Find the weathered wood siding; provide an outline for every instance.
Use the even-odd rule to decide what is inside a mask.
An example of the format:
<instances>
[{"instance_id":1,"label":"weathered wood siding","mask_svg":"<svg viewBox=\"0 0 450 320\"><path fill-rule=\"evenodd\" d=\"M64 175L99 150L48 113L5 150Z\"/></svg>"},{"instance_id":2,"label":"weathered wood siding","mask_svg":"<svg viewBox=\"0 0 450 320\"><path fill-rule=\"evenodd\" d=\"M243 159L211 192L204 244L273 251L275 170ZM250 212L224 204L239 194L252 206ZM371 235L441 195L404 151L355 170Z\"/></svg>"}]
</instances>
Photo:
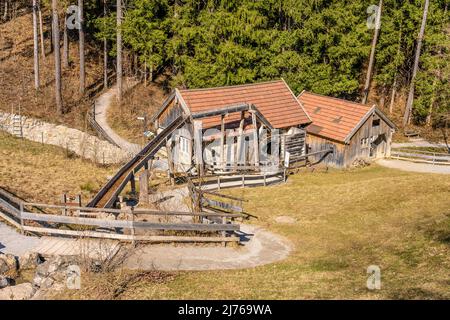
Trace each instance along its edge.
<instances>
[{"instance_id":1,"label":"weathered wood siding","mask_svg":"<svg viewBox=\"0 0 450 320\"><path fill-rule=\"evenodd\" d=\"M176 98L174 98L169 104L165 110L160 114L157 120L159 128L164 128L170 125L175 119L181 115L182 115L183 111L182 107L178 103Z\"/></svg>"},{"instance_id":2,"label":"weathered wood siding","mask_svg":"<svg viewBox=\"0 0 450 320\"><path fill-rule=\"evenodd\" d=\"M307 153L316 152L333 148L335 152L324 155L325 154L321 154L309 157L312 163L318 162L326 164L333 167L341 167L345 166L345 151L346 147L345 144L326 139L318 136L313 135L309 133L306 135L307 149Z\"/></svg>"},{"instance_id":3,"label":"weathered wood siding","mask_svg":"<svg viewBox=\"0 0 450 320\"><path fill-rule=\"evenodd\" d=\"M366 120L366 121L351 139L349 144L346 149L345 160L345 166L349 166L357 159L374 159L389 156L390 152L390 147L392 135L392 130L387 123L376 114L374 114Z\"/></svg>"}]
</instances>

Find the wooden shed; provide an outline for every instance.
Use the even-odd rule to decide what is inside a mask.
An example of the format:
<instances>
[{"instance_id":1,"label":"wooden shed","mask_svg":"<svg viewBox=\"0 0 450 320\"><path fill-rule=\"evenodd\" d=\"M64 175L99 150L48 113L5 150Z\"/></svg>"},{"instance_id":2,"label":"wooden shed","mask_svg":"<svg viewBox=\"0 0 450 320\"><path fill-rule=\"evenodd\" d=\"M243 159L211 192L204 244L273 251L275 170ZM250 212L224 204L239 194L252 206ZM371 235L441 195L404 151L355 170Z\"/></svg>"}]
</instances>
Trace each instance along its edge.
<instances>
[{"instance_id":1,"label":"wooden shed","mask_svg":"<svg viewBox=\"0 0 450 320\"><path fill-rule=\"evenodd\" d=\"M316 157L315 161L321 161L333 167L349 167L358 159L373 159L386 157L390 155L392 135L396 127L394 123L380 110L375 106L370 106L345 100L303 91L297 98L313 121L307 128L307 143L308 153L333 148L334 152Z\"/></svg>"},{"instance_id":2,"label":"wooden shed","mask_svg":"<svg viewBox=\"0 0 450 320\"><path fill-rule=\"evenodd\" d=\"M187 125L168 141L168 152L178 156L182 163L174 171L183 171L193 166L194 157L201 153L202 160L224 171L229 171L232 167L263 166L267 160L259 158L262 147L264 129L268 129L271 133L276 131L281 140L276 152L282 163L288 153L291 160L305 154L305 127L312 121L286 83L282 80L242 85L201 89L175 89L154 116L152 121L159 132L170 125L179 116L189 117L191 125ZM201 150L194 145L199 127L201 132ZM270 149L269 153L273 154L275 149L270 145Z\"/></svg>"}]
</instances>

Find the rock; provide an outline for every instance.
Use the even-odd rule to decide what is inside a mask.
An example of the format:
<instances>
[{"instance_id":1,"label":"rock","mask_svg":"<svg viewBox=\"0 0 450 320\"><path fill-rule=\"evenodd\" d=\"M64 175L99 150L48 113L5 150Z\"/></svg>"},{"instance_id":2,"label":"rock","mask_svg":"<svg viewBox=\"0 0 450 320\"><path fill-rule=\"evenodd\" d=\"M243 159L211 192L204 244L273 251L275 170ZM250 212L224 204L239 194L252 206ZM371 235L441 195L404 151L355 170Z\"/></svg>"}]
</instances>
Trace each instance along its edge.
<instances>
[{"instance_id":1,"label":"rock","mask_svg":"<svg viewBox=\"0 0 450 320\"><path fill-rule=\"evenodd\" d=\"M52 287L55 282L51 277L49 277L47 278L42 281L41 280L40 287L42 289L47 289L51 287Z\"/></svg>"},{"instance_id":2,"label":"rock","mask_svg":"<svg viewBox=\"0 0 450 320\"><path fill-rule=\"evenodd\" d=\"M292 224L296 223L296 219L292 217L288 216L278 216L274 219L277 223L288 224Z\"/></svg>"},{"instance_id":3,"label":"rock","mask_svg":"<svg viewBox=\"0 0 450 320\"><path fill-rule=\"evenodd\" d=\"M14 279L13 279L9 277L0 275L0 289L2 289L6 287L14 285L15 283Z\"/></svg>"},{"instance_id":4,"label":"rock","mask_svg":"<svg viewBox=\"0 0 450 320\"><path fill-rule=\"evenodd\" d=\"M11 254L0 254L0 275L12 275L17 273L18 269L18 265L17 260L15 256Z\"/></svg>"},{"instance_id":5,"label":"rock","mask_svg":"<svg viewBox=\"0 0 450 320\"><path fill-rule=\"evenodd\" d=\"M18 259L20 269L32 269L36 267L44 262L44 260L38 253L32 252L30 252L25 254Z\"/></svg>"},{"instance_id":6,"label":"rock","mask_svg":"<svg viewBox=\"0 0 450 320\"><path fill-rule=\"evenodd\" d=\"M30 299L33 295L34 291L33 286L29 283L24 283L14 286L7 287L3 289L0 289L0 300L26 300Z\"/></svg>"}]
</instances>

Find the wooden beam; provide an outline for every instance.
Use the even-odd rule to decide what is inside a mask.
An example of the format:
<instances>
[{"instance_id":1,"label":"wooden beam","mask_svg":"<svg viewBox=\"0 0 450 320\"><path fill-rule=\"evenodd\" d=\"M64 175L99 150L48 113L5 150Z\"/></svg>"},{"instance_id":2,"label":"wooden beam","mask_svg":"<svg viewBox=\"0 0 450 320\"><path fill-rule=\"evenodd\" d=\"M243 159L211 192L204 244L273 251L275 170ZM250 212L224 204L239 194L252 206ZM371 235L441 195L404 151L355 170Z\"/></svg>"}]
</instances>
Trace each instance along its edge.
<instances>
[{"instance_id":1,"label":"wooden beam","mask_svg":"<svg viewBox=\"0 0 450 320\"><path fill-rule=\"evenodd\" d=\"M203 161L203 157L202 136L202 121L196 120L193 121L194 133L194 145L195 159L195 163L197 167L198 172L202 175L204 174Z\"/></svg>"},{"instance_id":2,"label":"wooden beam","mask_svg":"<svg viewBox=\"0 0 450 320\"><path fill-rule=\"evenodd\" d=\"M245 119L244 114L244 112L242 111L240 116L239 135L237 141L237 147L236 156L235 154L236 162L235 160L236 165L239 165L241 158L242 149L243 145L243 132ZM245 163L245 158L244 161Z\"/></svg>"},{"instance_id":3,"label":"wooden beam","mask_svg":"<svg viewBox=\"0 0 450 320\"><path fill-rule=\"evenodd\" d=\"M252 113L252 122L254 129L253 138L254 154L254 158L255 166L259 167L259 147L258 134L258 130L255 113Z\"/></svg>"},{"instance_id":4,"label":"wooden beam","mask_svg":"<svg viewBox=\"0 0 450 320\"><path fill-rule=\"evenodd\" d=\"M225 122L224 120L225 116L223 113L221 116L221 139L220 143L221 153L221 165L223 169L225 166Z\"/></svg>"}]
</instances>

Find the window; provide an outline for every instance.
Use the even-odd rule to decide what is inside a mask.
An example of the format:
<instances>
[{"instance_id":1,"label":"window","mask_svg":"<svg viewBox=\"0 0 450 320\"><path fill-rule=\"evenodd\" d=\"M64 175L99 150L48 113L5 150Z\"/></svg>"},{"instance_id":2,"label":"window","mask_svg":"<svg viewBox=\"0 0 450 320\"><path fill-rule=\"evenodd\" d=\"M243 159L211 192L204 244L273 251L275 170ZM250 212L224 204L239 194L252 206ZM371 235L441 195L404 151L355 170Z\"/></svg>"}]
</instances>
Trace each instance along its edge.
<instances>
[{"instance_id":1,"label":"window","mask_svg":"<svg viewBox=\"0 0 450 320\"><path fill-rule=\"evenodd\" d=\"M380 124L380 119L375 119L374 121L373 119L372 126L374 127L378 127Z\"/></svg>"}]
</instances>

